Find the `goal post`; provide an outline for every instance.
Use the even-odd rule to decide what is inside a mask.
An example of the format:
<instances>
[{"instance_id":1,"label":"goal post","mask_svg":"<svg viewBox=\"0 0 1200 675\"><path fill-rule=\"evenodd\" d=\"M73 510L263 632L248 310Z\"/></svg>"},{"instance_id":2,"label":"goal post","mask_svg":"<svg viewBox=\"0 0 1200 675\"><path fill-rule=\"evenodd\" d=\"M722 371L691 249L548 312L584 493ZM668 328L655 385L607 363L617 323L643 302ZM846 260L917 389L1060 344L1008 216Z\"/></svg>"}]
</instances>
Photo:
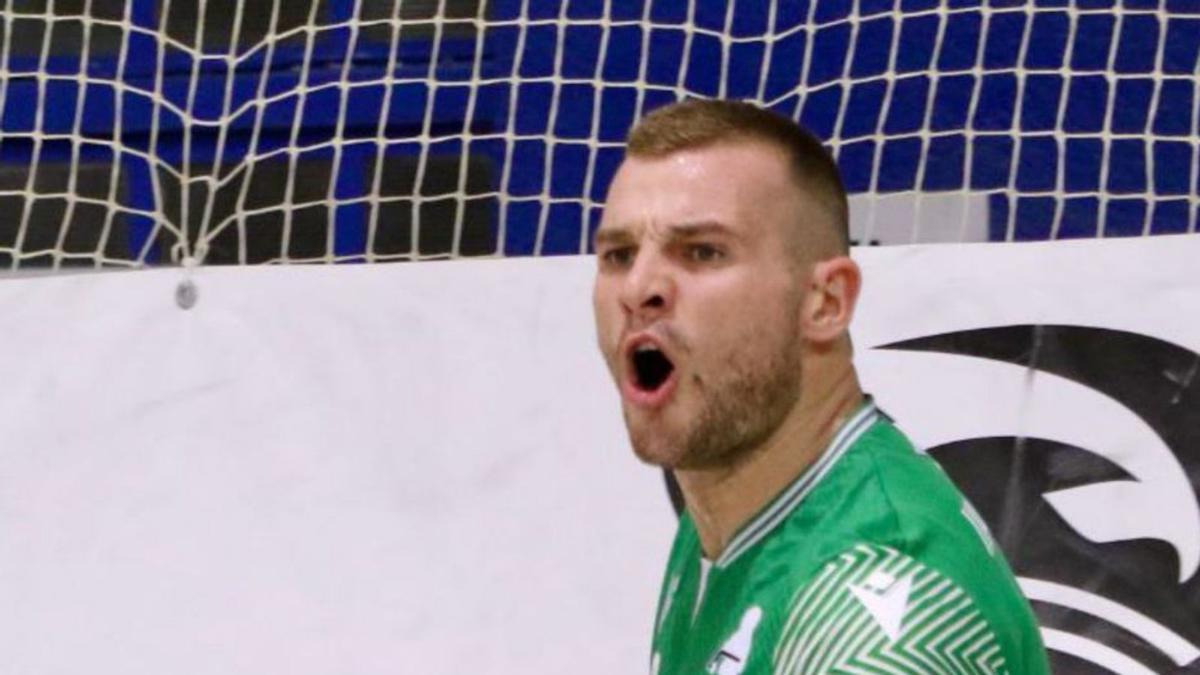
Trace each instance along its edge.
<instances>
[{"instance_id":1,"label":"goal post","mask_svg":"<svg viewBox=\"0 0 1200 675\"><path fill-rule=\"evenodd\" d=\"M10 0L0 10L0 209L0 264L9 269L170 265L187 258L212 265L585 253L629 124L648 109L688 96L750 98L800 120L826 141L837 157L852 196L853 236L860 244L1028 240L1195 232L1198 218L1200 11L1192 3L1099 0L814 2L747 0L725 3L475 0L376 1Z\"/></svg>"}]
</instances>

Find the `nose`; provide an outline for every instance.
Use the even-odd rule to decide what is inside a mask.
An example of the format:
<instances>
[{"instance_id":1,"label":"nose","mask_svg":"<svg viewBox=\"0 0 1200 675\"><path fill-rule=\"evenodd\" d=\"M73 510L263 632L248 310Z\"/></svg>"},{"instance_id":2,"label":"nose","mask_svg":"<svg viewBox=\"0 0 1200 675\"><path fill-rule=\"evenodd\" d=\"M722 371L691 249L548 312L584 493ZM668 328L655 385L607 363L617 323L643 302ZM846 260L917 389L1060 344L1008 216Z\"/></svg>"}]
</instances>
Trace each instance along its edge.
<instances>
[{"instance_id":1,"label":"nose","mask_svg":"<svg viewBox=\"0 0 1200 675\"><path fill-rule=\"evenodd\" d=\"M621 290L621 302L626 312L644 320L652 320L670 312L674 303L676 292L676 285L668 267L653 251L643 249L639 253L624 279Z\"/></svg>"}]
</instances>

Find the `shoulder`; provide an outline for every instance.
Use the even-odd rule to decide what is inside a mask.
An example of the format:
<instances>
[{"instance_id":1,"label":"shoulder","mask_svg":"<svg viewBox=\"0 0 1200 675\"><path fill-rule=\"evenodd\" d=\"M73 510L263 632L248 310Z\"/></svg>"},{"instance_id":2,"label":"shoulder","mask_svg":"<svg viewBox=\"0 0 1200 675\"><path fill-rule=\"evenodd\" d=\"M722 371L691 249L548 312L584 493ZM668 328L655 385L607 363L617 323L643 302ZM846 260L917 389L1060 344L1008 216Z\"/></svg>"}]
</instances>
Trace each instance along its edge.
<instances>
[{"instance_id":1,"label":"shoulder","mask_svg":"<svg viewBox=\"0 0 1200 675\"><path fill-rule=\"evenodd\" d=\"M999 635L973 596L945 574L892 547L862 542L828 561L814 577L797 589L788 601L772 658L773 672L779 675L837 672L889 673L893 672L950 673L1002 673L1010 671Z\"/></svg>"},{"instance_id":2,"label":"shoulder","mask_svg":"<svg viewBox=\"0 0 1200 675\"><path fill-rule=\"evenodd\" d=\"M773 579L765 582L774 598L775 672L785 674L840 672L833 665L849 658L847 672L996 673L1045 673L1044 653L1034 616L1012 573L982 519L932 458L918 451L890 421L882 420L865 432L791 518L760 562L773 564Z\"/></svg>"},{"instance_id":3,"label":"shoulder","mask_svg":"<svg viewBox=\"0 0 1200 675\"><path fill-rule=\"evenodd\" d=\"M902 551L943 568L1005 567L986 525L934 459L915 449L906 437L887 418L881 418L862 435L787 521L776 544L784 556L794 559L797 548L804 550L810 564L828 560L864 541Z\"/></svg>"}]
</instances>

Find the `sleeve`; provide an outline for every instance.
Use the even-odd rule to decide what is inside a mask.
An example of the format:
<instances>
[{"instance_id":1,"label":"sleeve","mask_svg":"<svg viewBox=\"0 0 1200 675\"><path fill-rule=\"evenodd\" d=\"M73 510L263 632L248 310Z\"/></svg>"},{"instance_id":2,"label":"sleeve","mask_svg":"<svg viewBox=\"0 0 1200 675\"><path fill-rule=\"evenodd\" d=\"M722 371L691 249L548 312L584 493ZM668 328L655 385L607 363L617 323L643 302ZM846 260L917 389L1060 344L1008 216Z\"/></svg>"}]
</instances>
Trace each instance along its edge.
<instances>
[{"instance_id":1,"label":"sleeve","mask_svg":"<svg viewBox=\"0 0 1200 675\"><path fill-rule=\"evenodd\" d=\"M861 543L832 560L813 578L796 591L788 603L781 634L772 654L773 675L814 675L830 673L952 675L1000 674L1009 672L995 632L968 594L943 574L892 548Z\"/></svg>"}]
</instances>

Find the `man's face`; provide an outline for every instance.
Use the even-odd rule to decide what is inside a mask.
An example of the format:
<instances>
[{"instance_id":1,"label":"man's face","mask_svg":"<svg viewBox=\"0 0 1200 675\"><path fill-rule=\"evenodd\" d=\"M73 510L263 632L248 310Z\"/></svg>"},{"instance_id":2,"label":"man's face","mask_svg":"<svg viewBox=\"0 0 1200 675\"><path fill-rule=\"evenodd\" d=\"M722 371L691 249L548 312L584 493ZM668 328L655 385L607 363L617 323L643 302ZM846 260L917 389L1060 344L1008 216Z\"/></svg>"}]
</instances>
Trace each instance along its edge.
<instances>
[{"instance_id":1,"label":"man's face","mask_svg":"<svg viewBox=\"0 0 1200 675\"><path fill-rule=\"evenodd\" d=\"M620 391L624 416L636 454L646 462L674 468L691 468L728 462L765 440L780 425L799 398L801 345L800 307L807 267L796 260L793 227L814 209L792 182L782 152L757 142L727 142L657 158L628 157L614 178L596 241L598 264L593 300L600 348Z\"/></svg>"}]
</instances>

